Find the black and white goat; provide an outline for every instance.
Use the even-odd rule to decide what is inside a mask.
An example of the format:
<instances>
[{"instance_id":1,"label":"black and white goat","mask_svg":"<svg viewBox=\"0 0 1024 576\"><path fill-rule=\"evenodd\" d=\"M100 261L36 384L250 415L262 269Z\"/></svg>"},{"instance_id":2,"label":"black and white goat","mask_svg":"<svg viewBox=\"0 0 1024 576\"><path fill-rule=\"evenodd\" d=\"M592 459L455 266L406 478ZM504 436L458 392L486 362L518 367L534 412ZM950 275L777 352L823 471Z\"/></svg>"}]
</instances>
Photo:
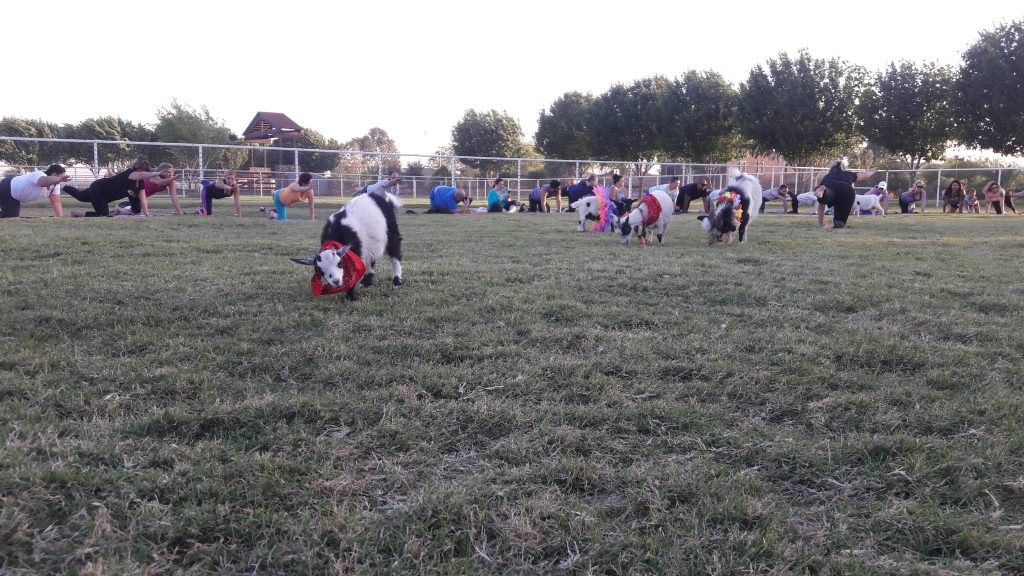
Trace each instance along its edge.
<instances>
[{"instance_id":1,"label":"black and white goat","mask_svg":"<svg viewBox=\"0 0 1024 576\"><path fill-rule=\"evenodd\" d=\"M713 207L712 216L701 215L697 217L704 231L708 233L708 245L731 242L733 232L738 232L740 244L746 242L747 230L751 222L757 215L762 202L762 188L756 177L744 173L736 173L724 189L714 192L709 199Z\"/></svg>"},{"instance_id":2,"label":"black and white goat","mask_svg":"<svg viewBox=\"0 0 1024 576\"><path fill-rule=\"evenodd\" d=\"M343 286L346 280L342 264L345 252L349 250L362 259L366 267L361 283L364 287L372 286L374 279L376 262L386 254L390 257L392 272L392 289L396 290L402 285L401 270L401 242L396 215L401 203L397 196L386 194L364 194L354 198L328 218L321 235L321 246L331 240L341 245L341 249L322 249L314 258L292 259L298 263L317 267L323 275L323 279L335 288ZM354 300L356 296L354 286L345 293L349 299Z\"/></svg>"},{"instance_id":3,"label":"black and white goat","mask_svg":"<svg viewBox=\"0 0 1024 576\"><path fill-rule=\"evenodd\" d=\"M654 190L642 198L628 214L619 218L618 223L621 245L628 245L631 235L635 233L641 243L647 243L648 232L653 230L657 237L659 245L664 243L664 237L673 215L674 205L671 197L665 192L661 190Z\"/></svg>"}]
</instances>

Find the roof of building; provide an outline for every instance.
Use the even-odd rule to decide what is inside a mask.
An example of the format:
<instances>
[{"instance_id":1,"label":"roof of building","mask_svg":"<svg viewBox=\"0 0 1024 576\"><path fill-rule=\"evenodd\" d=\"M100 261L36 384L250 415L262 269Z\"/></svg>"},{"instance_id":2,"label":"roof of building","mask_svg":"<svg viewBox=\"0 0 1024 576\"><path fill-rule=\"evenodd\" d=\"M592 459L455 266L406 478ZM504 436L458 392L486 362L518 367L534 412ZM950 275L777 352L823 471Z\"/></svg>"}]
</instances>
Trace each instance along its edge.
<instances>
[{"instance_id":1,"label":"roof of building","mask_svg":"<svg viewBox=\"0 0 1024 576\"><path fill-rule=\"evenodd\" d=\"M248 142L257 141L268 141L275 138L282 139L297 139L302 132L303 128L289 118L286 114L274 112L265 112L261 111L256 114L243 133L243 139Z\"/></svg>"}]
</instances>

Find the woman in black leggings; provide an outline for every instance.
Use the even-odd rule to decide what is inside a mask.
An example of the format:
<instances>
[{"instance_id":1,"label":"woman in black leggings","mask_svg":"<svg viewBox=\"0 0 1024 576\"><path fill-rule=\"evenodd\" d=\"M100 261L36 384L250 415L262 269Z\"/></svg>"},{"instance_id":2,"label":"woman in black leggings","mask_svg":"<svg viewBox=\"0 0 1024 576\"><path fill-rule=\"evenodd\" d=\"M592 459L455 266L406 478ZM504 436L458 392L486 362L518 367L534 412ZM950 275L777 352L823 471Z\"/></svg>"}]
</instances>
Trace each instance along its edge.
<instances>
[{"instance_id":1,"label":"woman in black leggings","mask_svg":"<svg viewBox=\"0 0 1024 576\"><path fill-rule=\"evenodd\" d=\"M814 191L819 200L818 215L818 223L826 229L839 228L845 227L855 200L855 192L852 185L857 179L871 176L876 170L871 170L858 173L856 172L843 170L842 161L836 161ZM824 223L825 206L833 208L833 220L826 225Z\"/></svg>"},{"instance_id":2,"label":"woman in black leggings","mask_svg":"<svg viewBox=\"0 0 1024 576\"><path fill-rule=\"evenodd\" d=\"M154 176L158 176L159 172L150 171L150 165L148 159L144 156L139 156L131 167L112 176L98 179L91 183L88 188L81 190L65 185L63 191L80 201L91 203L95 210L82 213L73 211L72 216L84 216L88 217L109 216L109 203L128 198L134 211L140 204L139 196L143 189L145 179Z\"/></svg>"}]
</instances>

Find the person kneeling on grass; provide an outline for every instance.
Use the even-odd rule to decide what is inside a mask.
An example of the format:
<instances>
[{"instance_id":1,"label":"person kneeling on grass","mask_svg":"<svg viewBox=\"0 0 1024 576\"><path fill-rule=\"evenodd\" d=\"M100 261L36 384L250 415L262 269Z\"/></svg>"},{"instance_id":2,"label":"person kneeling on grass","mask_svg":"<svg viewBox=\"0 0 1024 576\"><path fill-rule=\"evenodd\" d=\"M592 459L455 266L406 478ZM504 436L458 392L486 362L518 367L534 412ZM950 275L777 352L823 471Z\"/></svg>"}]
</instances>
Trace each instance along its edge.
<instances>
[{"instance_id":1,"label":"person kneeling on grass","mask_svg":"<svg viewBox=\"0 0 1024 576\"><path fill-rule=\"evenodd\" d=\"M0 180L0 218L20 217L21 204L33 202L43 198L48 198L56 217L62 217L63 213L60 197L60 184L68 181L71 177L66 172L65 168L58 164L50 165L45 171L37 171L18 176L8 176Z\"/></svg>"},{"instance_id":2,"label":"person kneeling on grass","mask_svg":"<svg viewBox=\"0 0 1024 576\"><path fill-rule=\"evenodd\" d=\"M285 188L274 191L273 196L274 208L270 213L269 218L283 221L287 219L287 207L301 201L308 201L309 205L310 220L315 220L315 201L312 182L312 174L305 172L299 175L298 180L292 183Z\"/></svg>"},{"instance_id":3,"label":"person kneeling on grass","mask_svg":"<svg viewBox=\"0 0 1024 576\"><path fill-rule=\"evenodd\" d=\"M114 215L136 215L141 212L146 216L150 215L148 204L148 197L167 189L176 214L181 215L180 203L176 191L176 183L174 177L174 167L169 163L163 162L157 168L158 174L143 180L144 194L138 194L138 201L134 202L130 200L120 203Z\"/></svg>"},{"instance_id":4,"label":"person kneeling on grass","mask_svg":"<svg viewBox=\"0 0 1024 576\"><path fill-rule=\"evenodd\" d=\"M235 206L235 217L241 217L240 200L240 190L235 170L228 170L222 177L212 181L206 180L202 180L200 184L200 191L201 203L200 214L207 216L212 215L212 200L233 197Z\"/></svg>"},{"instance_id":5,"label":"person kneeling on grass","mask_svg":"<svg viewBox=\"0 0 1024 576\"><path fill-rule=\"evenodd\" d=\"M72 211L72 216L79 217L103 217L110 216L109 203L128 198L133 213L138 213L141 209L143 200L141 196L144 192L144 180L161 174L156 171L151 171L149 160L146 156L140 154L130 168L115 174L94 180L86 189L79 190L71 186L65 186L64 191L81 202L91 203L95 210L86 212Z\"/></svg>"},{"instance_id":6,"label":"person kneeling on grass","mask_svg":"<svg viewBox=\"0 0 1024 576\"><path fill-rule=\"evenodd\" d=\"M461 188L440 185L433 188L429 195L429 200L430 204L428 210L424 213L431 214L445 214L464 213L468 211L472 200ZM459 208L459 204L464 204L463 208Z\"/></svg>"}]
</instances>

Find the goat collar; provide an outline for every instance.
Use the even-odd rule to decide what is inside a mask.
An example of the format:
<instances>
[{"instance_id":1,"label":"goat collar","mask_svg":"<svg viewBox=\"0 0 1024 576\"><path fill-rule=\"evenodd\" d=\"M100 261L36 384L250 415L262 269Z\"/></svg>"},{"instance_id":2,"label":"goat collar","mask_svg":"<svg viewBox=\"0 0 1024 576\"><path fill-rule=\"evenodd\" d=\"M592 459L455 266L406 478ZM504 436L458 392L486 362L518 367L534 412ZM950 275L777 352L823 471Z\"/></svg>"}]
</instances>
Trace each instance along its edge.
<instances>
[{"instance_id":1,"label":"goat collar","mask_svg":"<svg viewBox=\"0 0 1024 576\"><path fill-rule=\"evenodd\" d=\"M640 212L642 217L642 226L645 228L651 226L659 220L662 210L660 201L652 194L648 194L639 201L637 208ZM645 206L647 207L646 213L639 209Z\"/></svg>"},{"instance_id":2,"label":"goat collar","mask_svg":"<svg viewBox=\"0 0 1024 576\"><path fill-rule=\"evenodd\" d=\"M715 199L715 209L717 209L719 205L727 201L732 203L734 210L734 219L737 225L741 223L743 213L742 202L742 198L739 193L732 191L727 191L722 193L719 197Z\"/></svg>"},{"instance_id":3,"label":"goat collar","mask_svg":"<svg viewBox=\"0 0 1024 576\"><path fill-rule=\"evenodd\" d=\"M366 269L365 265L361 258L349 249L342 255L342 270L346 280L344 284L336 288L331 286L323 281L323 274L318 266L314 266L314 273L311 280L311 292L315 296L345 292L353 288L365 273ZM336 241L325 241L319 252L326 250L338 250L344 247Z\"/></svg>"}]
</instances>

